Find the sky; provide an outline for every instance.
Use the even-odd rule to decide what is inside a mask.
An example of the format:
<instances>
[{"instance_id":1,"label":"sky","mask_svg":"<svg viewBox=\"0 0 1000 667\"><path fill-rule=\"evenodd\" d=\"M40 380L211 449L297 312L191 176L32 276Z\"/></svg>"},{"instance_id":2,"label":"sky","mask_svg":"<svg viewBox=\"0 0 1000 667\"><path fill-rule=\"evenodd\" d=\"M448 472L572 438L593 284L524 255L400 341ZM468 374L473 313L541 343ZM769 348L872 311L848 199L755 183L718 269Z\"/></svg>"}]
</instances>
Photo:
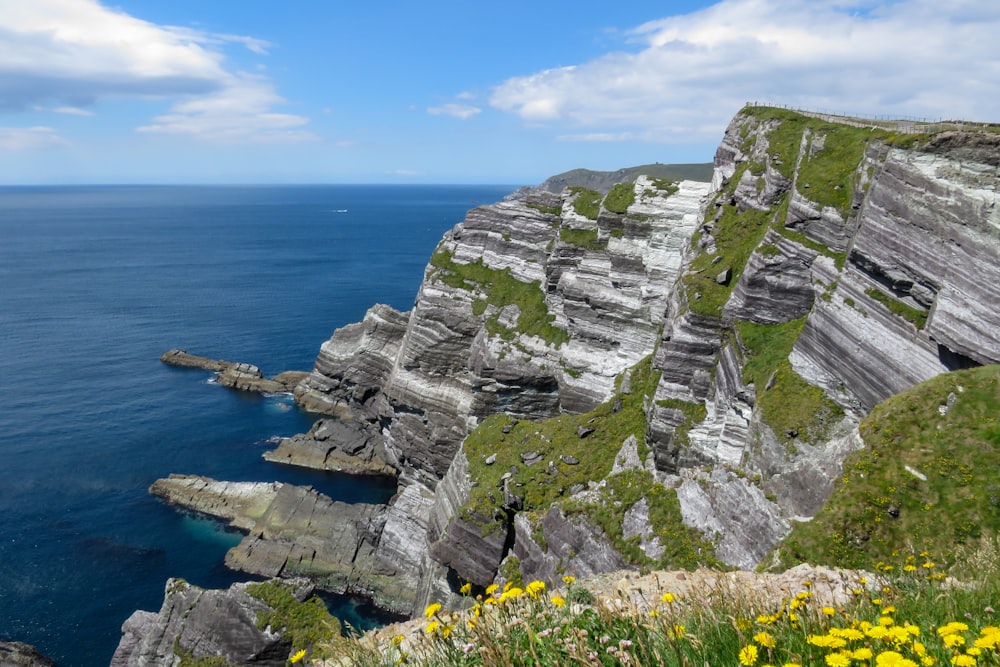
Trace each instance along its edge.
<instances>
[{"instance_id":1,"label":"sky","mask_svg":"<svg viewBox=\"0 0 1000 667\"><path fill-rule=\"evenodd\" d=\"M747 101L851 115L1000 121L1000 3L995 0L763 0L594 2L590 0L381 0L375 3L340 0L0 0L0 184L189 183L458 183L535 184L556 173L580 167L607 170L648 163L709 162L728 122Z\"/></svg>"}]
</instances>

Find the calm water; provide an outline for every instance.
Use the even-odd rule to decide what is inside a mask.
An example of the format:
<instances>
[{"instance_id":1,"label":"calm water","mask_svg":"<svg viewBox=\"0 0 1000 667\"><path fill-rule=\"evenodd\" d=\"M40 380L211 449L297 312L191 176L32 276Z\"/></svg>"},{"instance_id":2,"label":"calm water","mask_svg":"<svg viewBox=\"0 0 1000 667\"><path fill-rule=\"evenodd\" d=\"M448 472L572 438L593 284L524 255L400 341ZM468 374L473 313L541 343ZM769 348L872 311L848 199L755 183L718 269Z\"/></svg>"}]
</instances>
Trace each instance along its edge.
<instances>
[{"instance_id":1,"label":"calm water","mask_svg":"<svg viewBox=\"0 0 1000 667\"><path fill-rule=\"evenodd\" d=\"M309 370L320 345L338 327L361 319L369 306L379 301L404 310L411 306L427 260L443 232L463 219L466 209L501 199L511 186L279 186L271 187L116 187L0 188L0 639L30 642L65 666L107 665L119 639L121 624L134 609L159 610L167 577L182 577L201 586L222 587L243 578L222 566L223 554L241 538L212 521L167 508L145 491L154 479L173 473L196 473L229 480L278 480L313 485L334 498L350 502L384 500L392 489L368 479L315 473L269 464L260 458L269 437L306 431L313 418L293 408L288 398L246 395L209 384L207 372L166 367L157 358L167 348L182 347L195 354L256 363L268 375L288 369ZM357 626L373 621L371 610L343 598L330 606Z\"/></svg>"}]
</instances>

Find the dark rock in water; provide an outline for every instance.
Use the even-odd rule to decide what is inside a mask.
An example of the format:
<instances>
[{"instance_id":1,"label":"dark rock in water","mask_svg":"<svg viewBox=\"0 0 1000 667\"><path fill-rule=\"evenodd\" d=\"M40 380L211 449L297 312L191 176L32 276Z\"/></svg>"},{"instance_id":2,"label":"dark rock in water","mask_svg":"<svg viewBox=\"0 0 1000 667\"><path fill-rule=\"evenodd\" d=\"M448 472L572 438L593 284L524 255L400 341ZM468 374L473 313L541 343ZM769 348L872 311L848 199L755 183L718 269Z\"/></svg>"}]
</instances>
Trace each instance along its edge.
<instances>
[{"instance_id":1,"label":"dark rock in water","mask_svg":"<svg viewBox=\"0 0 1000 667\"><path fill-rule=\"evenodd\" d=\"M291 392L309 373L301 371L285 371L270 379L265 378L262 372L257 366L247 363L218 360L190 354L181 349L171 349L161 355L160 361L169 365L191 368L198 368L216 372L218 384L239 390L268 393Z\"/></svg>"},{"instance_id":2,"label":"dark rock in water","mask_svg":"<svg viewBox=\"0 0 1000 667\"><path fill-rule=\"evenodd\" d=\"M0 667L51 667L55 664L53 660L45 656L32 646L19 642L0 642Z\"/></svg>"},{"instance_id":3,"label":"dark rock in water","mask_svg":"<svg viewBox=\"0 0 1000 667\"><path fill-rule=\"evenodd\" d=\"M291 642L283 637L280 628L257 628L257 614L271 609L268 605L247 593L248 583L238 583L225 590L205 590L179 579L169 579L166 586L163 605L158 613L135 611L122 626L123 636L111 662L111 667L134 667L150 665L174 665L181 653L197 658L218 656L235 665L245 664L283 666L289 657ZM313 587L303 579L296 582L286 582L296 599L303 601L312 594Z\"/></svg>"}]
</instances>

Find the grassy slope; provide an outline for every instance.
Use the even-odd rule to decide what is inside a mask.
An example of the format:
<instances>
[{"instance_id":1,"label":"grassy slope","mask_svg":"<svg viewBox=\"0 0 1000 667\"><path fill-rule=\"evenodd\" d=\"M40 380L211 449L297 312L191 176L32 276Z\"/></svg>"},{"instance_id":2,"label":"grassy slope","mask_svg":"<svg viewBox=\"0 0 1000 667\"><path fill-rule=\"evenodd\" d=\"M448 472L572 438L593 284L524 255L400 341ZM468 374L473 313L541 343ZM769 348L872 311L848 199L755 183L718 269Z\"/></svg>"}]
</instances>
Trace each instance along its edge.
<instances>
[{"instance_id":1,"label":"grassy slope","mask_svg":"<svg viewBox=\"0 0 1000 667\"><path fill-rule=\"evenodd\" d=\"M956 546L998 533L1000 519L1000 366L989 366L940 375L878 405L860 426L867 448L851 455L844 463L844 474L828 504L811 522L798 524L780 548L781 562L786 565L807 561L849 567L874 567L880 562L892 562L894 552L908 546L943 556L954 552ZM954 403L943 416L938 409L954 395Z\"/></svg>"}]
</instances>

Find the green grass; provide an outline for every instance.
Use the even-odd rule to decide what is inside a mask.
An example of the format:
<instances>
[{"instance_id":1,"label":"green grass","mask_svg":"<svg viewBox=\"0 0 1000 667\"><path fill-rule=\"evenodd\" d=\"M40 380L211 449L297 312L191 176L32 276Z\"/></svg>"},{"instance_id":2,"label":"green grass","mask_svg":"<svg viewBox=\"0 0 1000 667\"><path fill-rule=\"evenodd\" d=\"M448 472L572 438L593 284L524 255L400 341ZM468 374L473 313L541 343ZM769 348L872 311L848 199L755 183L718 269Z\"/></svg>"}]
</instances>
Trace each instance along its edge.
<instances>
[{"instance_id":1,"label":"green grass","mask_svg":"<svg viewBox=\"0 0 1000 667\"><path fill-rule=\"evenodd\" d=\"M606 243L599 240L599 231L596 229L573 229L565 227L561 227L559 231L560 240L565 243L589 250L601 250L606 247Z\"/></svg>"},{"instance_id":2,"label":"green grass","mask_svg":"<svg viewBox=\"0 0 1000 667\"><path fill-rule=\"evenodd\" d=\"M289 640L293 652L324 643L335 645L334 638L341 637L341 625L339 620L330 615L324 603L317 597L310 598L303 602L296 600L289 589L278 581L271 581L248 584L247 594L267 604L273 610L258 613L256 621L258 628L263 629L269 626L276 631L282 632L283 638Z\"/></svg>"},{"instance_id":3,"label":"green grass","mask_svg":"<svg viewBox=\"0 0 1000 667\"><path fill-rule=\"evenodd\" d=\"M727 204L723 206L723 214L715 224L714 236L718 252L712 255L703 252L694 257L683 279L687 292L689 308L696 313L713 316L721 316L722 310L731 295L733 287L741 275L752 252L760 243L771 223L774 212L752 209L742 212ZM732 269L732 277L727 285L716 283L716 276L726 268ZM716 262L715 257L722 257L721 261Z\"/></svg>"},{"instance_id":4,"label":"green grass","mask_svg":"<svg viewBox=\"0 0 1000 667\"><path fill-rule=\"evenodd\" d=\"M619 183L612 187L604 199L604 205L609 211L620 214L625 214L629 206L633 204L635 200L634 183Z\"/></svg>"},{"instance_id":5,"label":"green grass","mask_svg":"<svg viewBox=\"0 0 1000 667\"><path fill-rule=\"evenodd\" d=\"M651 178L653 185L658 191L658 195L665 198L674 195L679 189L679 185L675 182L671 180L663 178Z\"/></svg>"},{"instance_id":6,"label":"green grass","mask_svg":"<svg viewBox=\"0 0 1000 667\"><path fill-rule=\"evenodd\" d=\"M585 188L579 187L570 187L570 192L576 195L573 201L573 209L580 215L596 221L600 211L602 196L599 192Z\"/></svg>"},{"instance_id":7,"label":"green grass","mask_svg":"<svg viewBox=\"0 0 1000 667\"><path fill-rule=\"evenodd\" d=\"M560 216L562 212L562 206L547 206L529 201L526 205L545 214L556 216Z\"/></svg>"},{"instance_id":8,"label":"green grass","mask_svg":"<svg viewBox=\"0 0 1000 667\"><path fill-rule=\"evenodd\" d=\"M430 263L439 270L432 277L454 288L469 290L479 287L486 292L486 300L478 299L473 302L473 312L481 315L485 312L487 304L502 308L513 303L520 311L515 330L511 330L499 323L499 313L486 321L487 331L510 341L517 334L533 335L541 338L551 345L558 347L569 340L569 334L563 329L552 324L555 318L549 311L545 303L545 296L538 281L526 283L513 277L507 269L499 270L485 266L481 259L469 264L455 263L450 252L439 250L432 257Z\"/></svg>"},{"instance_id":9,"label":"green grass","mask_svg":"<svg viewBox=\"0 0 1000 667\"><path fill-rule=\"evenodd\" d=\"M758 406L762 420L772 429L780 441L790 445L797 437L815 444L827 436L831 426L843 416L843 410L828 398L821 389L807 383L792 368L787 359L806 321L805 317L785 323L768 325L749 322L737 322L736 328L747 355L743 370L744 381L755 385Z\"/></svg>"},{"instance_id":10,"label":"green grass","mask_svg":"<svg viewBox=\"0 0 1000 667\"><path fill-rule=\"evenodd\" d=\"M512 480L519 494L523 494L527 511L545 511L555 501L566 496L573 486L604 478L609 474L621 445L630 434L637 437L641 451L645 450L646 419L643 410L643 397L654 393L660 372L651 369L651 360L647 358L632 370L632 393L615 396L623 403L620 411L614 412L614 399L585 414L560 416L536 422L526 420L517 422L507 415L498 414L488 417L466 439L463 445L469 464L470 476L474 483L467 504L459 511L459 515L492 531L499 526L487 524L505 521L500 477L514 466L518 469ZM529 467L521 461L520 454L532 451L540 453L543 460ZM576 431L580 426L595 428L594 432L583 439ZM576 466L560 461L560 455L574 456L579 462ZM554 477L547 472L548 461L553 462L558 474ZM494 453L497 457L493 465L485 465L485 459Z\"/></svg>"},{"instance_id":11,"label":"green grass","mask_svg":"<svg viewBox=\"0 0 1000 667\"><path fill-rule=\"evenodd\" d=\"M664 399L656 402L660 407L680 410L684 414L685 418L683 422L674 429L674 442L683 447L689 445L688 433L692 427L704 421L707 416L707 410L703 402L694 403L678 399Z\"/></svg>"},{"instance_id":12,"label":"green grass","mask_svg":"<svg viewBox=\"0 0 1000 667\"><path fill-rule=\"evenodd\" d=\"M900 316L914 324L917 329L923 329L926 324L928 317L928 312L921 309L910 306L884 294L881 290L870 288L865 290L866 295L884 305L895 314Z\"/></svg>"},{"instance_id":13,"label":"green grass","mask_svg":"<svg viewBox=\"0 0 1000 667\"><path fill-rule=\"evenodd\" d=\"M956 587L929 559L931 554L902 553L894 565L886 565L877 584L858 573L844 572L829 583L847 599L838 603L824 597L827 586L795 578L783 597L758 592L751 583L736 587L708 577L695 590L672 589L647 580L639 597L633 584L620 594L597 600L585 582L572 579L558 590L549 590L539 581L477 597L469 610L456 616L429 606L428 620L405 634L375 633L347 644L343 664L370 667L378 665L521 667L576 665L663 665L695 667L733 665L838 666L997 665L1000 661L1000 635L993 610L1000 593L1000 558L994 546L964 556L975 572Z\"/></svg>"},{"instance_id":14,"label":"green grass","mask_svg":"<svg viewBox=\"0 0 1000 667\"><path fill-rule=\"evenodd\" d=\"M861 432L868 448L851 454L844 463L844 474L827 504L811 522L798 524L779 550L783 564L807 561L847 567L873 567L880 561L891 561L893 552L909 546L943 555L954 553L956 547L998 534L1000 525L1000 366L988 366L941 375L882 403L862 422ZM945 416L939 413L939 406L946 405L952 393L957 398ZM906 465L926 477L926 482L906 469Z\"/></svg>"},{"instance_id":15,"label":"green grass","mask_svg":"<svg viewBox=\"0 0 1000 667\"><path fill-rule=\"evenodd\" d=\"M597 502L567 501L562 505L567 514L585 516L588 521L602 530L616 550L631 564L643 567L690 569L705 565L721 567L721 563L716 559L713 545L698 531L684 525L676 492L655 481L652 474L645 470L629 470L609 477L600 492ZM665 550L660 558L654 561L640 548L640 540L638 536L627 539L623 538L623 525L625 513L643 498L649 506L650 525Z\"/></svg>"}]
</instances>

